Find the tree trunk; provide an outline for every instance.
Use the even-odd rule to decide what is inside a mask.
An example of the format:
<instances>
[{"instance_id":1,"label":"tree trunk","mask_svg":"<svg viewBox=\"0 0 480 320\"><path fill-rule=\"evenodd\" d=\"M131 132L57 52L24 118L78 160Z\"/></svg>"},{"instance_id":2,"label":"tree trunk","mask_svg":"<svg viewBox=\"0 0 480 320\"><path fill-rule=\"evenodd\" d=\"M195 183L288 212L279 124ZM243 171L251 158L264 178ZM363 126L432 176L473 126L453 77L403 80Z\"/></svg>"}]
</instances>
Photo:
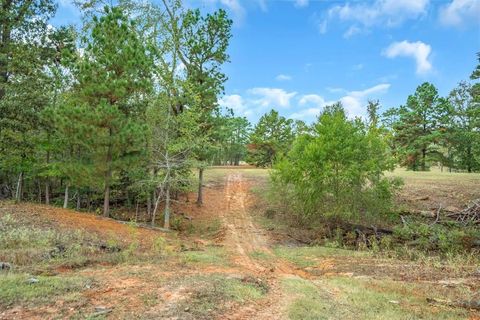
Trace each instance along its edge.
<instances>
[{"instance_id":1,"label":"tree trunk","mask_svg":"<svg viewBox=\"0 0 480 320\"><path fill-rule=\"evenodd\" d=\"M135 222L139 221L138 220L139 208L139 202L137 197L136 201L136 205L135 218Z\"/></svg>"},{"instance_id":2,"label":"tree trunk","mask_svg":"<svg viewBox=\"0 0 480 320\"><path fill-rule=\"evenodd\" d=\"M199 205L202 205L203 203L203 176L204 168L199 168L199 176L198 193L197 202L195 202Z\"/></svg>"},{"instance_id":3,"label":"tree trunk","mask_svg":"<svg viewBox=\"0 0 480 320\"><path fill-rule=\"evenodd\" d=\"M41 203L42 203L42 188L41 181L39 180L37 181L38 185L38 202Z\"/></svg>"},{"instance_id":4,"label":"tree trunk","mask_svg":"<svg viewBox=\"0 0 480 320\"><path fill-rule=\"evenodd\" d=\"M23 172L20 172L17 183L15 198L15 202L17 203L21 202L22 198L23 189L22 191L23 185Z\"/></svg>"},{"instance_id":5,"label":"tree trunk","mask_svg":"<svg viewBox=\"0 0 480 320\"><path fill-rule=\"evenodd\" d=\"M81 205L81 194L79 189L77 192L76 210L76 211L80 211Z\"/></svg>"},{"instance_id":6,"label":"tree trunk","mask_svg":"<svg viewBox=\"0 0 480 320\"><path fill-rule=\"evenodd\" d=\"M151 221L151 225L154 226L155 226L156 215L157 209L158 211L158 206L160 202L163 192L160 192L157 198L156 197L154 208L152 214Z\"/></svg>"},{"instance_id":7,"label":"tree trunk","mask_svg":"<svg viewBox=\"0 0 480 320\"><path fill-rule=\"evenodd\" d=\"M152 202L151 200L151 196L149 193L147 196L147 215L149 219L151 216L151 206Z\"/></svg>"},{"instance_id":8,"label":"tree trunk","mask_svg":"<svg viewBox=\"0 0 480 320\"><path fill-rule=\"evenodd\" d=\"M422 150L422 160L421 167L422 171L426 171L426 150L424 147Z\"/></svg>"},{"instance_id":9,"label":"tree trunk","mask_svg":"<svg viewBox=\"0 0 480 320\"><path fill-rule=\"evenodd\" d=\"M111 145L109 145L108 148L106 157L106 161L107 169L105 173L105 182L104 197L104 201L103 216L105 217L109 217L110 192L110 182L112 174L111 164L112 158L112 154ZM110 128L109 134L110 132L110 136L112 136L112 131Z\"/></svg>"},{"instance_id":10,"label":"tree trunk","mask_svg":"<svg viewBox=\"0 0 480 320\"><path fill-rule=\"evenodd\" d=\"M165 194L165 200L164 219L164 227L165 229L169 229L170 227L170 188L168 182L166 187Z\"/></svg>"},{"instance_id":11,"label":"tree trunk","mask_svg":"<svg viewBox=\"0 0 480 320\"><path fill-rule=\"evenodd\" d=\"M48 177L47 176L45 183L45 204L49 205L50 203L50 182ZM46 157L46 161L47 165L48 166L50 159L50 151L47 151Z\"/></svg>"},{"instance_id":12,"label":"tree trunk","mask_svg":"<svg viewBox=\"0 0 480 320\"><path fill-rule=\"evenodd\" d=\"M109 181L106 180L105 182L104 199L103 216L105 217L109 217L109 212L110 194L110 186Z\"/></svg>"},{"instance_id":13,"label":"tree trunk","mask_svg":"<svg viewBox=\"0 0 480 320\"><path fill-rule=\"evenodd\" d=\"M91 210L91 200L90 191L88 191L87 194L87 211L90 212Z\"/></svg>"},{"instance_id":14,"label":"tree trunk","mask_svg":"<svg viewBox=\"0 0 480 320\"><path fill-rule=\"evenodd\" d=\"M49 205L50 203L50 187L48 177L45 183L45 204Z\"/></svg>"},{"instance_id":15,"label":"tree trunk","mask_svg":"<svg viewBox=\"0 0 480 320\"><path fill-rule=\"evenodd\" d=\"M67 183L65 188L64 201L63 208L65 208L65 210L68 206L69 196L69 184Z\"/></svg>"}]
</instances>

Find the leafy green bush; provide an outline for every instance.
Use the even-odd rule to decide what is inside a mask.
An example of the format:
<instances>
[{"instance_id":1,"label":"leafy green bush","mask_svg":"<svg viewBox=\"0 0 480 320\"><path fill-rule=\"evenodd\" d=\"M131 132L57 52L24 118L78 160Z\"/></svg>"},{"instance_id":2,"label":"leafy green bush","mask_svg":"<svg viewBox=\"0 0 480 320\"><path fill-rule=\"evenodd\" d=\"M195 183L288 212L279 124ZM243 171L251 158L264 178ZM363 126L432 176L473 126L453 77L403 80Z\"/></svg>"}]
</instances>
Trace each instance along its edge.
<instances>
[{"instance_id":1,"label":"leafy green bush","mask_svg":"<svg viewBox=\"0 0 480 320\"><path fill-rule=\"evenodd\" d=\"M302 135L296 139L290 152L275 165L272 176L275 192L280 194L289 207L294 207L296 212L309 220L320 217L338 220L343 219L364 220L370 215L376 215L389 211L391 207L394 190L400 185L400 181L388 179L383 176L384 171L393 169L393 162L388 154L387 145L382 135L382 130L374 126L369 126L358 119L352 120L348 119L340 103L326 108L320 116L311 133Z\"/></svg>"},{"instance_id":2,"label":"leafy green bush","mask_svg":"<svg viewBox=\"0 0 480 320\"><path fill-rule=\"evenodd\" d=\"M438 251L443 254L456 254L464 252L467 249L471 249L475 242L480 240L480 230L473 228L458 227L439 225L441 224L431 225L423 223L410 223L401 227L394 228L394 237L399 241L404 242L421 250L426 251Z\"/></svg>"}]
</instances>

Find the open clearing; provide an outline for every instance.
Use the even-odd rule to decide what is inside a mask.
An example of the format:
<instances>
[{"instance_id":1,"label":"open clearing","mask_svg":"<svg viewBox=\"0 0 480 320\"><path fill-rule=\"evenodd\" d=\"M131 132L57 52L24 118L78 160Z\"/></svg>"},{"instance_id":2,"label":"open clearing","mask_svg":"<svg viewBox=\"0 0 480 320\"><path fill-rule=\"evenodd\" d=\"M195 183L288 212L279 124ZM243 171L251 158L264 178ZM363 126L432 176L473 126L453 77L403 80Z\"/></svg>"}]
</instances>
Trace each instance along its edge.
<instances>
[{"instance_id":1,"label":"open clearing","mask_svg":"<svg viewBox=\"0 0 480 320\"><path fill-rule=\"evenodd\" d=\"M261 227L257 222L262 209L256 206L256 190L268 175L268 170L252 169L222 168L207 170L204 206L198 207L191 203L178 203L175 211L188 214L192 219L185 231L166 233L100 218L95 215L39 205L0 203L0 217L4 243L0 244L0 261L12 262L12 271L0 271L0 319L52 319L63 318L86 319L313 319L480 319L478 311L427 301L467 301L480 293L480 267L474 263L458 263L425 258L414 261L403 261L366 252L323 247L307 247L273 237L273 231ZM442 199L444 206L461 206L467 200L480 197L480 175L466 175L454 173L412 173L397 171L405 180L405 187L400 196L400 204L426 211ZM34 248L23 245L27 240L36 244Z\"/></svg>"}]
</instances>

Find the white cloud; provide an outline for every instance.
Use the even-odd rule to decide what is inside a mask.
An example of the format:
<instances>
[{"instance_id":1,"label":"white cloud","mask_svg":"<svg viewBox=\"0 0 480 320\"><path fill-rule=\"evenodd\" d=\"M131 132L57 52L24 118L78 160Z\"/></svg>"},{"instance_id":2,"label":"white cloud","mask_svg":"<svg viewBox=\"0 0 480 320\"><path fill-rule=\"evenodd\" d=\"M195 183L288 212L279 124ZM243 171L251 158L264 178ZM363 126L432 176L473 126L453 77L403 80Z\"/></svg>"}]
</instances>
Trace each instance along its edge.
<instances>
[{"instance_id":1,"label":"white cloud","mask_svg":"<svg viewBox=\"0 0 480 320\"><path fill-rule=\"evenodd\" d=\"M278 75L277 75L275 79L278 81L288 81L292 79L292 77L290 75L280 74Z\"/></svg>"},{"instance_id":2,"label":"white cloud","mask_svg":"<svg viewBox=\"0 0 480 320\"><path fill-rule=\"evenodd\" d=\"M319 115L321 111L321 108L307 108L291 114L289 117L289 118L294 119L304 120L309 119L313 119Z\"/></svg>"},{"instance_id":3,"label":"white cloud","mask_svg":"<svg viewBox=\"0 0 480 320\"><path fill-rule=\"evenodd\" d=\"M259 105L262 107L279 107L288 108L290 105L290 101L298 92L286 92L285 90L277 88L252 88L246 92L255 96L259 96L259 98L253 100L254 103Z\"/></svg>"},{"instance_id":4,"label":"white cloud","mask_svg":"<svg viewBox=\"0 0 480 320\"><path fill-rule=\"evenodd\" d=\"M236 21L240 23L242 22L246 14L245 10L239 2L238 0L220 0L220 3L226 7L232 12L234 16Z\"/></svg>"},{"instance_id":5,"label":"white cloud","mask_svg":"<svg viewBox=\"0 0 480 320\"><path fill-rule=\"evenodd\" d=\"M246 10L241 4L239 0L200 0L204 6L205 6L209 9L216 9L220 6L224 7L232 14L234 23L236 25L241 25L245 18L246 14ZM194 6L194 3L189 3L188 6ZM60 0L63 1L72 1L70 0Z\"/></svg>"},{"instance_id":6,"label":"white cloud","mask_svg":"<svg viewBox=\"0 0 480 320\"><path fill-rule=\"evenodd\" d=\"M343 34L343 37L347 39L355 35L362 33L362 29L354 25L352 26L350 26L348 30Z\"/></svg>"},{"instance_id":7,"label":"white cloud","mask_svg":"<svg viewBox=\"0 0 480 320\"><path fill-rule=\"evenodd\" d=\"M247 108L243 99L240 95L234 94L232 95L226 95L219 99L219 104L221 107L228 108L232 109L235 113L236 114L244 114Z\"/></svg>"},{"instance_id":8,"label":"white cloud","mask_svg":"<svg viewBox=\"0 0 480 320\"><path fill-rule=\"evenodd\" d=\"M327 19L330 20L338 19L345 22L353 22L354 24L344 33L344 37L347 38L360 33L365 29L375 26L384 26L391 27L400 25L406 20L411 19L415 19L425 14L430 0L376 0L373 2L356 2L353 4L348 3L341 5L336 5L330 8L327 13Z\"/></svg>"},{"instance_id":9,"label":"white cloud","mask_svg":"<svg viewBox=\"0 0 480 320\"><path fill-rule=\"evenodd\" d=\"M331 93L347 92L346 91L346 90L342 88L334 87L325 87L327 88L325 89Z\"/></svg>"},{"instance_id":10,"label":"white cloud","mask_svg":"<svg viewBox=\"0 0 480 320\"><path fill-rule=\"evenodd\" d=\"M309 4L309 0L295 0L294 2L294 6L298 8L307 7Z\"/></svg>"},{"instance_id":11,"label":"white cloud","mask_svg":"<svg viewBox=\"0 0 480 320\"><path fill-rule=\"evenodd\" d=\"M387 83L383 83L360 91L351 91L345 96L338 100L342 103L345 109L350 117L364 116L365 112L365 108L364 107L366 103L368 98L384 93L389 89L391 85Z\"/></svg>"},{"instance_id":12,"label":"white cloud","mask_svg":"<svg viewBox=\"0 0 480 320\"><path fill-rule=\"evenodd\" d=\"M300 105L313 104L315 107L320 108L325 106L325 101L323 97L319 95L313 94L307 94L309 95L304 95L300 98L299 103Z\"/></svg>"},{"instance_id":13,"label":"white cloud","mask_svg":"<svg viewBox=\"0 0 480 320\"><path fill-rule=\"evenodd\" d=\"M383 53L386 57L390 58L394 58L399 56L410 57L414 58L416 62L416 70L417 74L424 74L428 72L432 69L432 65L429 59L431 51L431 46L420 41L414 42L410 42L405 40L401 42L395 42L390 45Z\"/></svg>"},{"instance_id":14,"label":"white cloud","mask_svg":"<svg viewBox=\"0 0 480 320\"><path fill-rule=\"evenodd\" d=\"M307 108L301 110L293 113L290 116L290 118L295 119L302 119L304 120L308 119L312 119L320 114L321 110L328 104L322 96L315 94L308 94L302 96L298 101L298 106L307 106Z\"/></svg>"},{"instance_id":15,"label":"white cloud","mask_svg":"<svg viewBox=\"0 0 480 320\"><path fill-rule=\"evenodd\" d=\"M442 24L449 26L461 26L467 23L472 21L478 23L480 22L480 0L454 0L451 2L441 7L439 13L439 18Z\"/></svg>"},{"instance_id":16,"label":"white cloud","mask_svg":"<svg viewBox=\"0 0 480 320\"><path fill-rule=\"evenodd\" d=\"M324 16L320 15L316 12L312 14L309 19L312 24L317 30L320 34L325 34L327 31L328 23L328 19Z\"/></svg>"}]
</instances>

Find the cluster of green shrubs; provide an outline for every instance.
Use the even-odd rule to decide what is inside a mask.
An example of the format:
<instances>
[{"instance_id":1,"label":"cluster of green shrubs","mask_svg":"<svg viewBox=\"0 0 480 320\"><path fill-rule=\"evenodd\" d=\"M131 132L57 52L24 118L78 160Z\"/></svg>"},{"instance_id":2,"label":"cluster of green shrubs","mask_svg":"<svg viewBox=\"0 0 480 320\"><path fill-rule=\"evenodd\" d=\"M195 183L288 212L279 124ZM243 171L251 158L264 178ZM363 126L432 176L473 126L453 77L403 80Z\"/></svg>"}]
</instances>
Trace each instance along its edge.
<instances>
[{"instance_id":1,"label":"cluster of green shrubs","mask_svg":"<svg viewBox=\"0 0 480 320\"><path fill-rule=\"evenodd\" d=\"M374 123L367 123L359 119L352 120L348 118L341 104L326 107L316 123L305 133L297 137L290 152L276 163L272 175L275 193L285 201L294 212L298 212L300 220L309 221L320 218L334 220L365 220L367 216L376 216L381 213L391 210L393 195L397 187L402 183L398 180L387 178L382 175L385 171L393 169L394 163L388 152L388 147L382 132Z\"/></svg>"},{"instance_id":2,"label":"cluster of green shrubs","mask_svg":"<svg viewBox=\"0 0 480 320\"><path fill-rule=\"evenodd\" d=\"M335 229L332 235L325 240L323 244L329 247L344 248L354 248L360 250L367 250L375 252L385 252L394 251L400 254L415 257L414 251L429 253L438 253L444 256L458 255L467 252L476 252L480 253L480 229L472 227L463 227L452 225L442 225L440 224L432 225L420 222L406 224L402 226L398 226L393 229L393 234L377 236L375 235L360 237L353 231L346 232L339 228Z\"/></svg>"},{"instance_id":3,"label":"cluster of green shrubs","mask_svg":"<svg viewBox=\"0 0 480 320\"><path fill-rule=\"evenodd\" d=\"M466 250L473 250L480 249L480 229L472 227L462 227L454 225L446 225L438 224L432 225L424 223L411 223L398 227L394 228L394 236L397 241L406 243L411 246L427 252L435 251L444 254L456 254L464 252Z\"/></svg>"}]
</instances>

